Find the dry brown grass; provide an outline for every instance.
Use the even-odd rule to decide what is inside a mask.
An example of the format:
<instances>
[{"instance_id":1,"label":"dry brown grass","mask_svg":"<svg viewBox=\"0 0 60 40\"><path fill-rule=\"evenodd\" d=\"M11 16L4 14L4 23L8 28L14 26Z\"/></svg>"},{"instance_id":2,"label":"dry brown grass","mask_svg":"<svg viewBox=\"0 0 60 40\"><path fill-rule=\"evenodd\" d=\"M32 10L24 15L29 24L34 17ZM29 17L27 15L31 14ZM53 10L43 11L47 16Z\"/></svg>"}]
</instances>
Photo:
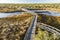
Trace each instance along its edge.
<instances>
[{"instance_id":1,"label":"dry brown grass","mask_svg":"<svg viewBox=\"0 0 60 40\"><path fill-rule=\"evenodd\" d=\"M4 18L0 18L0 40L23 40L24 37L27 30L28 29L32 19L33 19L33 15L26 13L24 14L19 15L15 15L8 17Z\"/></svg>"},{"instance_id":2,"label":"dry brown grass","mask_svg":"<svg viewBox=\"0 0 60 40\"><path fill-rule=\"evenodd\" d=\"M49 15L40 14L38 18L38 22L41 22L49 25L54 26L59 29L60 29L60 17L58 16L47 16Z\"/></svg>"}]
</instances>

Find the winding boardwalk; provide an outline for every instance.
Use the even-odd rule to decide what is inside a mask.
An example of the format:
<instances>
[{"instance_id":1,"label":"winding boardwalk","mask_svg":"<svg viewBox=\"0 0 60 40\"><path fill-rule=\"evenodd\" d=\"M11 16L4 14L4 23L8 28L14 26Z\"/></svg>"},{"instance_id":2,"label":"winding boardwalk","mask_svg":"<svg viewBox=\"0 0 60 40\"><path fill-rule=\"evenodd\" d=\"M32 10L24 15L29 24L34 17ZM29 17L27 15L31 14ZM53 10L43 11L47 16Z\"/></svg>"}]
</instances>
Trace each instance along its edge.
<instances>
[{"instance_id":1,"label":"winding boardwalk","mask_svg":"<svg viewBox=\"0 0 60 40\"><path fill-rule=\"evenodd\" d=\"M38 24L36 21L36 25L40 28L43 29L52 33L57 33L55 34L60 35L60 30L52 26L42 23L38 22ZM32 14L36 16L37 18L37 14L39 14L26 9L21 9L24 11ZM46 11L50 14L52 14L52 11ZM43 9L43 11L44 11L44 10ZM41 10L41 12L42 12L42 11ZM33 24L32 23L32 25L33 25Z\"/></svg>"}]
</instances>

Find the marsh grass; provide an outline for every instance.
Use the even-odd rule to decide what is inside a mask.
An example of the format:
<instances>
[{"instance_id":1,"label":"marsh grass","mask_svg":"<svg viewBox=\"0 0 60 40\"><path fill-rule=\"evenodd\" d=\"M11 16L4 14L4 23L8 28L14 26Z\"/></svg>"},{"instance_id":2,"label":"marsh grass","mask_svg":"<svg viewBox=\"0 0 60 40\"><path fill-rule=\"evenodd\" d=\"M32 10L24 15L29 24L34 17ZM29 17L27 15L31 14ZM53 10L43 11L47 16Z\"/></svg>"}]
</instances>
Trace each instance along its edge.
<instances>
[{"instance_id":1,"label":"marsh grass","mask_svg":"<svg viewBox=\"0 0 60 40\"><path fill-rule=\"evenodd\" d=\"M60 29L60 16L51 16L43 14L38 14L38 22L41 22L49 25L57 28Z\"/></svg>"},{"instance_id":2,"label":"marsh grass","mask_svg":"<svg viewBox=\"0 0 60 40\"><path fill-rule=\"evenodd\" d=\"M34 39L37 40L60 40L60 36L54 33L51 33L47 31L43 30L39 28L38 28L36 32L37 32Z\"/></svg>"},{"instance_id":3,"label":"marsh grass","mask_svg":"<svg viewBox=\"0 0 60 40\"><path fill-rule=\"evenodd\" d=\"M46 10L51 10L56 12L60 12L60 5L59 7L60 4L0 4L0 12L11 12L18 11L22 11L21 8L33 9Z\"/></svg>"}]
</instances>

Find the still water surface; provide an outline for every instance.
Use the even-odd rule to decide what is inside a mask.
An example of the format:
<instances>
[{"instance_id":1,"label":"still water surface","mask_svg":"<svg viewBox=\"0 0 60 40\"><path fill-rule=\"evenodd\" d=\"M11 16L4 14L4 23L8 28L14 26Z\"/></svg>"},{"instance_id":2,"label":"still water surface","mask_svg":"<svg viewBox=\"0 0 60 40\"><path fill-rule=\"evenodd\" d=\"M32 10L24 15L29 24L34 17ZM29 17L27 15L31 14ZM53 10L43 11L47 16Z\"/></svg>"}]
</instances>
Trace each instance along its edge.
<instances>
[{"instance_id":1,"label":"still water surface","mask_svg":"<svg viewBox=\"0 0 60 40\"><path fill-rule=\"evenodd\" d=\"M52 11L48 12L49 11L45 11L35 10L31 10L29 11L35 12L39 14L45 14L49 16L60 16L60 13L56 13ZM13 12L9 13L0 13L0 18L3 18L8 16L13 15L21 14L23 12Z\"/></svg>"}]
</instances>

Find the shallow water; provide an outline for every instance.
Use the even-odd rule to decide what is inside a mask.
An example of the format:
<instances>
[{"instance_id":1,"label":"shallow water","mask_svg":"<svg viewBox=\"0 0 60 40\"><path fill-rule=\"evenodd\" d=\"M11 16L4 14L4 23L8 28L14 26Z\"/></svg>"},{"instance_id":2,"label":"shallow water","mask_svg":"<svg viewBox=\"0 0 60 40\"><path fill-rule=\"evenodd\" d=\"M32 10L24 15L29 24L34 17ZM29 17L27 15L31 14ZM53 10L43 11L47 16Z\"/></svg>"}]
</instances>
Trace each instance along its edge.
<instances>
[{"instance_id":1,"label":"shallow water","mask_svg":"<svg viewBox=\"0 0 60 40\"><path fill-rule=\"evenodd\" d=\"M0 13L0 18L2 18L12 15L21 14L21 12L15 12L13 13Z\"/></svg>"},{"instance_id":2,"label":"shallow water","mask_svg":"<svg viewBox=\"0 0 60 40\"><path fill-rule=\"evenodd\" d=\"M41 14L45 14L49 16L60 16L60 14L56 14L52 13L54 14L44 13L38 13Z\"/></svg>"},{"instance_id":3,"label":"shallow water","mask_svg":"<svg viewBox=\"0 0 60 40\"><path fill-rule=\"evenodd\" d=\"M48 11L50 10L46 11L36 10L30 10L33 12L35 11L36 13L41 14L45 14L49 16L60 16L60 13L57 13L53 11Z\"/></svg>"},{"instance_id":4,"label":"shallow water","mask_svg":"<svg viewBox=\"0 0 60 40\"><path fill-rule=\"evenodd\" d=\"M30 10L31 12L35 12L39 14L45 14L49 16L60 16L60 13L56 13L53 11L47 11L35 10ZM12 15L21 14L21 12L12 12L10 13L0 13L0 18L2 18Z\"/></svg>"}]
</instances>

